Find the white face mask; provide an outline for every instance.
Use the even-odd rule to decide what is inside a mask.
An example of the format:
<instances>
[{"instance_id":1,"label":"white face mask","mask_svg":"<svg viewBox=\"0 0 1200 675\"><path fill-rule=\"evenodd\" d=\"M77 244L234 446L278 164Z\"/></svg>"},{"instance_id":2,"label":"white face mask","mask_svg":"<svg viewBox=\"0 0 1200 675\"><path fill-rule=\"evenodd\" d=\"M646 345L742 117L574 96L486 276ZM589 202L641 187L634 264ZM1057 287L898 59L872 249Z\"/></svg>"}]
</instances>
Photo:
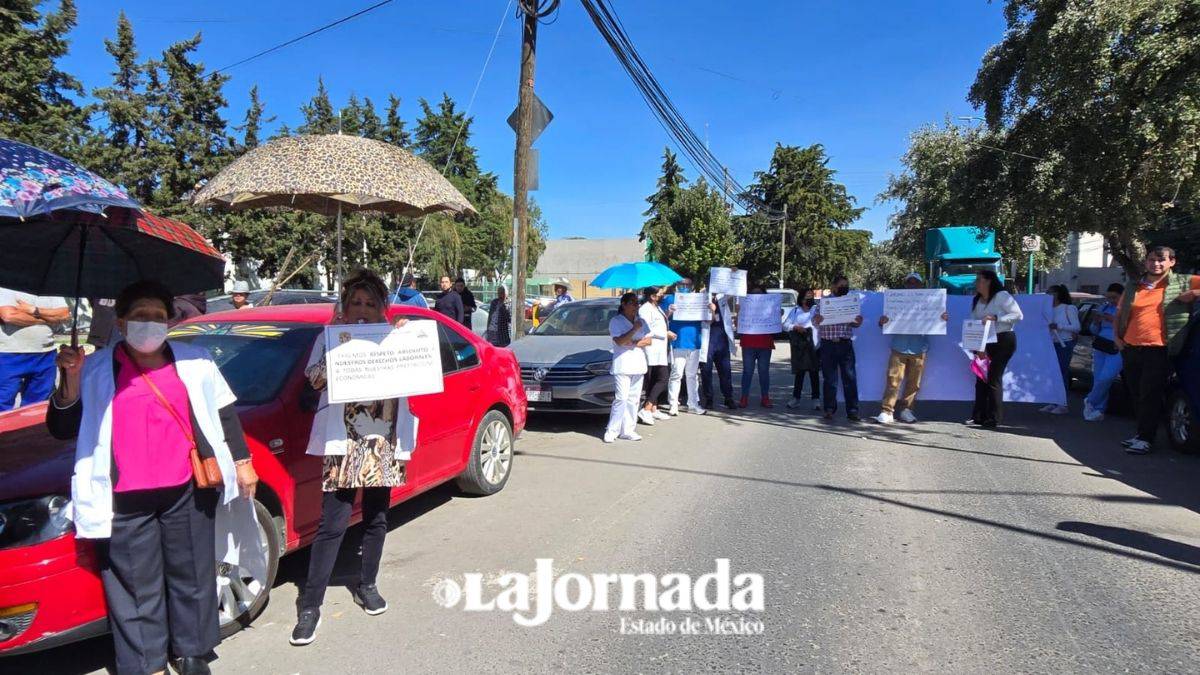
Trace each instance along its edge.
<instances>
[{"instance_id":1,"label":"white face mask","mask_svg":"<svg viewBox=\"0 0 1200 675\"><path fill-rule=\"evenodd\" d=\"M126 340L132 348L141 353L148 354L157 351L163 344L167 338L168 328L167 323L139 321L128 321L126 329Z\"/></svg>"}]
</instances>

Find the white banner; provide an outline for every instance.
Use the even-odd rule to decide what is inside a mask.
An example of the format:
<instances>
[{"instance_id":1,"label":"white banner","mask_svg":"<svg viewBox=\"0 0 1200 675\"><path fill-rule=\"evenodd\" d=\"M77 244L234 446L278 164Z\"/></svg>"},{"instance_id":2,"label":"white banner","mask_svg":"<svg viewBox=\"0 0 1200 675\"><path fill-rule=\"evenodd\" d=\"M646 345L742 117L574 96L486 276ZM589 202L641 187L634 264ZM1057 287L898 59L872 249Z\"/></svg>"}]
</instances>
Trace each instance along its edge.
<instances>
[{"instance_id":1,"label":"white banner","mask_svg":"<svg viewBox=\"0 0 1200 675\"><path fill-rule=\"evenodd\" d=\"M851 292L844 296L828 296L820 299L818 313L822 318L822 325L832 325L853 323L857 317L861 315L861 305L862 297L860 293Z\"/></svg>"},{"instance_id":2,"label":"white banner","mask_svg":"<svg viewBox=\"0 0 1200 675\"><path fill-rule=\"evenodd\" d=\"M1046 317L1050 316L1051 298L1047 294L1015 296L1025 318L1015 325L1017 348L1004 376L1004 397L1006 401L1047 404L1065 404L1067 399ZM947 310L950 316L946 336L931 336L919 400L970 401L974 398L975 377L970 368L971 360L964 357L962 349L962 322L970 317L972 297L952 295L947 298ZM891 338L878 329L877 321L883 310L883 293L865 293L862 310L865 321L863 327L855 330L855 348L860 399L864 401L880 401L885 385Z\"/></svg>"},{"instance_id":3,"label":"white banner","mask_svg":"<svg viewBox=\"0 0 1200 675\"><path fill-rule=\"evenodd\" d=\"M327 380L330 403L369 401L443 392L441 355L436 320L414 320L400 328L393 328L389 323L333 325L325 327Z\"/></svg>"},{"instance_id":4,"label":"white banner","mask_svg":"<svg viewBox=\"0 0 1200 675\"><path fill-rule=\"evenodd\" d=\"M764 334L772 335L782 332L781 315L782 294L751 294L739 299L737 329L739 333L747 335Z\"/></svg>"},{"instance_id":5,"label":"white banner","mask_svg":"<svg viewBox=\"0 0 1200 675\"><path fill-rule=\"evenodd\" d=\"M707 293L677 293L674 297L674 302L671 306L673 310L671 319L678 321L711 321L712 313L710 308L711 296Z\"/></svg>"},{"instance_id":6,"label":"white banner","mask_svg":"<svg viewBox=\"0 0 1200 675\"><path fill-rule=\"evenodd\" d=\"M947 330L946 322L941 319L946 310L946 289L896 289L884 291L883 315L889 319L882 329L885 334L930 335L945 335Z\"/></svg>"},{"instance_id":7,"label":"white banner","mask_svg":"<svg viewBox=\"0 0 1200 675\"><path fill-rule=\"evenodd\" d=\"M722 294L740 297L747 295L747 271L713 266L710 270L710 277L707 291L711 293Z\"/></svg>"}]
</instances>

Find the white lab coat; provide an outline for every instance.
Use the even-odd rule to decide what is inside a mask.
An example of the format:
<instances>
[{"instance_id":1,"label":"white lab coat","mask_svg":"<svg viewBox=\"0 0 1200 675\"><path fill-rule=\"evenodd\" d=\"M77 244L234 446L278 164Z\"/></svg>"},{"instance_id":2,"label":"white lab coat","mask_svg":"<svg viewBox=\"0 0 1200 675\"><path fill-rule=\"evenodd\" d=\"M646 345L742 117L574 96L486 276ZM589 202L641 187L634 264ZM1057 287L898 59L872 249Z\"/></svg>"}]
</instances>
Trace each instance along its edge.
<instances>
[{"instance_id":1,"label":"white lab coat","mask_svg":"<svg viewBox=\"0 0 1200 675\"><path fill-rule=\"evenodd\" d=\"M222 474L223 484L215 518L217 554L223 562L244 567L260 579L265 579L266 553L260 542L253 506L249 499L240 498L235 466L219 417L219 410L237 401L208 350L185 343L170 341L175 369L186 390L197 426L213 450ZM86 360L81 377L82 418L77 440L75 466L71 483L72 501L70 513L77 537L87 539L107 538L111 536L113 512L112 455L112 405L115 394L114 351L119 343L98 351Z\"/></svg>"},{"instance_id":2,"label":"white lab coat","mask_svg":"<svg viewBox=\"0 0 1200 675\"><path fill-rule=\"evenodd\" d=\"M347 442L347 431L345 421L345 404L341 403L330 404L328 400L328 388L321 392L319 405L311 430L307 454L319 456L340 456L346 454ZM419 419L410 412L407 397L402 397L398 400L395 428L396 433L395 460L409 461L416 448L417 434ZM325 336L323 331L318 336L305 368L306 374L311 367L322 362L325 357Z\"/></svg>"},{"instance_id":3,"label":"white lab coat","mask_svg":"<svg viewBox=\"0 0 1200 675\"><path fill-rule=\"evenodd\" d=\"M733 312L732 301L733 297L722 294L717 294L716 303L721 312L722 324L721 328L726 334L731 358L736 358L738 348L733 327ZM701 362L707 362L712 321L703 321L702 326Z\"/></svg>"},{"instance_id":4,"label":"white lab coat","mask_svg":"<svg viewBox=\"0 0 1200 675\"><path fill-rule=\"evenodd\" d=\"M640 306L638 313L645 325L648 336L652 338L651 344L644 348L648 365L652 367L669 365L669 352L668 325L665 315L656 303L646 302Z\"/></svg>"}]
</instances>

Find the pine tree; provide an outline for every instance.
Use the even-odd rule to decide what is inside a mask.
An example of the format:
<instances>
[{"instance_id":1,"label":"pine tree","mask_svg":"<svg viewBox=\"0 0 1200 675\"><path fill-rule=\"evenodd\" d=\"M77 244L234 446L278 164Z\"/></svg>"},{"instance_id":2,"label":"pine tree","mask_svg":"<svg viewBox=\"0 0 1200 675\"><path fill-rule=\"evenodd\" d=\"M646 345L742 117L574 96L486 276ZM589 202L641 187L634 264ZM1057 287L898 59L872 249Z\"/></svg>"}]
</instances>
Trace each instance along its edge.
<instances>
[{"instance_id":1,"label":"pine tree","mask_svg":"<svg viewBox=\"0 0 1200 675\"><path fill-rule=\"evenodd\" d=\"M330 134L337 133L338 126L335 114L322 78L318 77L318 90L309 103L302 106L301 111L305 121L297 130L299 134Z\"/></svg>"},{"instance_id":2,"label":"pine tree","mask_svg":"<svg viewBox=\"0 0 1200 675\"><path fill-rule=\"evenodd\" d=\"M76 24L77 15L74 0L60 0L58 10L43 15L39 10L40 0L5 0L0 12L0 136L29 143L59 153L70 154L78 147L87 131L87 113L76 105L70 95L82 96L84 91L77 79L58 68L57 62L70 50L67 35Z\"/></svg>"},{"instance_id":3,"label":"pine tree","mask_svg":"<svg viewBox=\"0 0 1200 675\"><path fill-rule=\"evenodd\" d=\"M415 136L415 150L428 162L440 171L449 167L446 176L474 181L480 172L475 149L470 143L470 126L473 120L455 109L455 102L445 93L436 113L425 99L419 100L423 116L418 120Z\"/></svg>"},{"instance_id":4,"label":"pine tree","mask_svg":"<svg viewBox=\"0 0 1200 675\"><path fill-rule=\"evenodd\" d=\"M339 114L337 132L349 135L361 135L362 111L362 106L353 91L350 95L346 105L342 108Z\"/></svg>"},{"instance_id":5,"label":"pine tree","mask_svg":"<svg viewBox=\"0 0 1200 675\"><path fill-rule=\"evenodd\" d=\"M263 123L269 123L275 120L275 116L263 119L265 108L259 97L258 86L254 85L249 92L250 102L242 125L233 128L237 131L242 132L241 152L256 148L260 142L260 135ZM282 129L287 129L285 125Z\"/></svg>"},{"instance_id":6,"label":"pine tree","mask_svg":"<svg viewBox=\"0 0 1200 675\"><path fill-rule=\"evenodd\" d=\"M370 98L366 97L360 110L360 119L359 123L360 133L364 137L376 140L382 140L383 129L381 121L377 113L374 105Z\"/></svg>"},{"instance_id":7,"label":"pine tree","mask_svg":"<svg viewBox=\"0 0 1200 675\"><path fill-rule=\"evenodd\" d=\"M676 246L673 235L662 228L670 210L679 199L685 180L681 166L678 164L676 156L669 148L664 148L663 161L660 177L657 182L657 191L645 199L650 207L642 214L647 217L639 237L640 241L650 240L648 254L651 260L662 260L663 252Z\"/></svg>"},{"instance_id":8,"label":"pine tree","mask_svg":"<svg viewBox=\"0 0 1200 675\"><path fill-rule=\"evenodd\" d=\"M412 140L411 136L405 128L405 124L399 113L400 99L393 95L389 95L389 102L386 114L386 118L382 131L382 140L407 149L411 146Z\"/></svg>"},{"instance_id":9,"label":"pine tree","mask_svg":"<svg viewBox=\"0 0 1200 675\"><path fill-rule=\"evenodd\" d=\"M82 154L86 163L97 172L125 187L137 199L147 202L151 199L156 182L159 167L153 154L152 120L144 87L144 66L139 64L132 24L123 12L118 17L116 40L105 40L106 50L115 60L112 86L96 89L93 93L103 126L90 139Z\"/></svg>"}]
</instances>

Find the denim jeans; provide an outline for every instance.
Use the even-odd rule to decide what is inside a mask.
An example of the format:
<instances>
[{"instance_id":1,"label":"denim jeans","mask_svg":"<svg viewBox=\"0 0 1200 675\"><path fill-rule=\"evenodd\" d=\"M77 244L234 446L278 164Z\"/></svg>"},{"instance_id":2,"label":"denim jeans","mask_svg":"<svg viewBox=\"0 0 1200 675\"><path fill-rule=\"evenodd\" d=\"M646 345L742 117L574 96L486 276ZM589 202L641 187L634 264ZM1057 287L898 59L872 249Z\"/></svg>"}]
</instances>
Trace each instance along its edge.
<instances>
[{"instance_id":1,"label":"denim jeans","mask_svg":"<svg viewBox=\"0 0 1200 675\"><path fill-rule=\"evenodd\" d=\"M1093 385L1085 400L1094 411L1103 412L1107 409L1110 390L1113 383L1122 370L1122 357L1120 353L1114 354L1109 354L1093 349Z\"/></svg>"},{"instance_id":2,"label":"denim jeans","mask_svg":"<svg viewBox=\"0 0 1200 675\"><path fill-rule=\"evenodd\" d=\"M1061 345L1055 342L1054 347L1058 361L1061 376L1064 384L1064 388L1069 394L1070 388L1070 374L1069 370L1074 348L1076 344L1076 340L1070 340Z\"/></svg>"},{"instance_id":3,"label":"denim jeans","mask_svg":"<svg viewBox=\"0 0 1200 675\"><path fill-rule=\"evenodd\" d=\"M849 340L841 341L823 341L820 350L820 357L823 385L823 403L825 412L832 413L837 412L837 381L840 374L847 414L857 414L859 409L855 353L853 347L853 342Z\"/></svg>"},{"instance_id":4,"label":"denim jeans","mask_svg":"<svg viewBox=\"0 0 1200 675\"><path fill-rule=\"evenodd\" d=\"M715 399L715 392L713 386L713 371L715 366L718 376L720 391L724 399L732 399L733 393L731 369L731 358L728 348L711 350L708 360L701 364L701 384L704 401L703 405L711 406Z\"/></svg>"},{"instance_id":5,"label":"denim jeans","mask_svg":"<svg viewBox=\"0 0 1200 675\"><path fill-rule=\"evenodd\" d=\"M761 396L765 398L769 395L770 379L770 363L772 350L764 348L751 348L743 347L743 371L741 381L741 397L748 397L754 373L757 367L758 372Z\"/></svg>"}]
</instances>

